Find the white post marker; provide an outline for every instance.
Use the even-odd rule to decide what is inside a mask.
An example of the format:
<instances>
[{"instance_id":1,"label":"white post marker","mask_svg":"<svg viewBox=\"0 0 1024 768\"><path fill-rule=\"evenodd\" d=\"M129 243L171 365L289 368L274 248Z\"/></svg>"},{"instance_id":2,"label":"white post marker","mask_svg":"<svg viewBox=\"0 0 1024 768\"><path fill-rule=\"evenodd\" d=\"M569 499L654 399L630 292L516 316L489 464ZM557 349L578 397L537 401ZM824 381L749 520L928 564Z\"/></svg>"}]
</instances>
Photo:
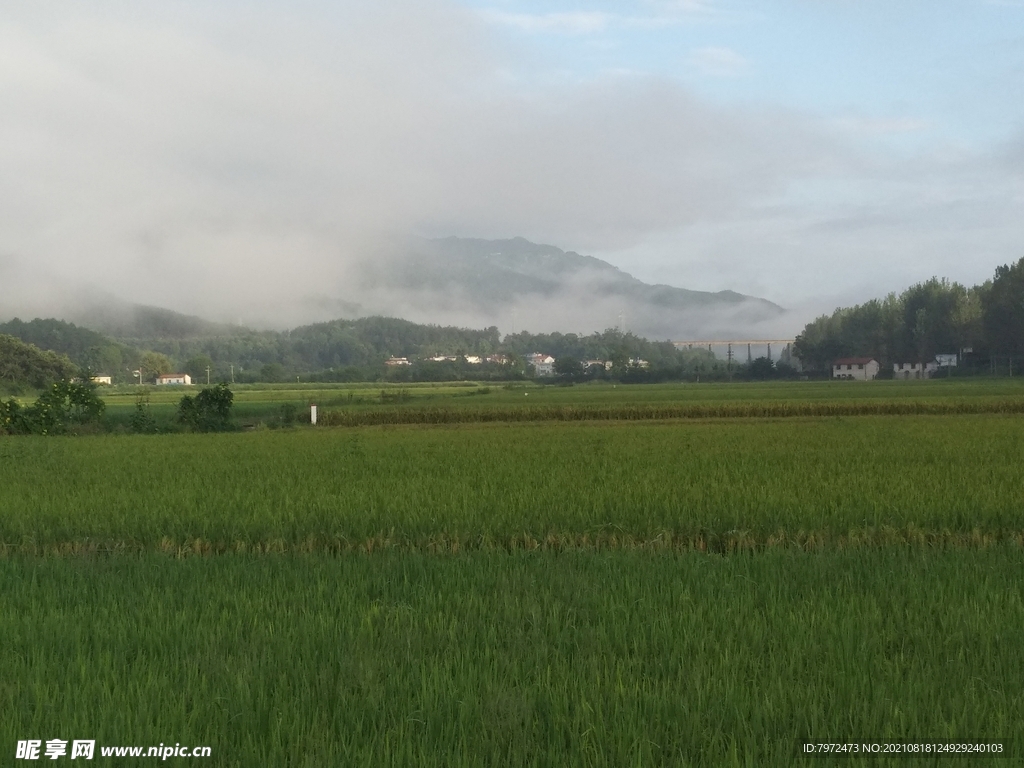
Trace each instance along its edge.
<instances>
[{"instance_id":1,"label":"white post marker","mask_svg":"<svg viewBox=\"0 0 1024 768\"><path fill-rule=\"evenodd\" d=\"M317 424L317 407L315 403L310 406L310 422L313 426Z\"/></svg>"}]
</instances>

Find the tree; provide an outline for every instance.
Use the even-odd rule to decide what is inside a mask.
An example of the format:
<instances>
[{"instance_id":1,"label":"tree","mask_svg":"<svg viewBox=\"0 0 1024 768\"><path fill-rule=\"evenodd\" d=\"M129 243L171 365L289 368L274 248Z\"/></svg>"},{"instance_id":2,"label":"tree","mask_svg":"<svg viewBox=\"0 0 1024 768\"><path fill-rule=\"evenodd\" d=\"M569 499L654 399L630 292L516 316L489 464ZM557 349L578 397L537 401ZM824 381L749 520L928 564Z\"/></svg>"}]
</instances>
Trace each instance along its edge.
<instances>
[{"instance_id":1,"label":"tree","mask_svg":"<svg viewBox=\"0 0 1024 768\"><path fill-rule=\"evenodd\" d=\"M185 395L179 403L177 420L188 429L199 432L225 431L230 427L230 419L233 402L233 394L226 383L221 383L213 387L204 389L194 397Z\"/></svg>"},{"instance_id":2,"label":"tree","mask_svg":"<svg viewBox=\"0 0 1024 768\"><path fill-rule=\"evenodd\" d=\"M762 355L750 362L748 366L748 374L752 379L759 380L767 380L776 376L776 367L772 360Z\"/></svg>"},{"instance_id":3,"label":"tree","mask_svg":"<svg viewBox=\"0 0 1024 768\"><path fill-rule=\"evenodd\" d=\"M168 373L173 371L173 365L170 359L164 354L152 351L147 351L142 355L141 364L144 374L151 374L155 376Z\"/></svg>"},{"instance_id":4,"label":"tree","mask_svg":"<svg viewBox=\"0 0 1024 768\"><path fill-rule=\"evenodd\" d=\"M188 373L195 382L205 381L207 376L207 369L213 370L213 361L210 356L204 353L200 353L189 358L185 363L183 367L183 372Z\"/></svg>"},{"instance_id":5,"label":"tree","mask_svg":"<svg viewBox=\"0 0 1024 768\"><path fill-rule=\"evenodd\" d=\"M90 379L90 372L86 371L78 380L62 379L56 382L41 395L32 406L22 409L14 399L0 406L0 433L23 434L61 434L76 426L98 423L102 418L106 404L96 395L96 388Z\"/></svg>"},{"instance_id":6,"label":"tree","mask_svg":"<svg viewBox=\"0 0 1024 768\"><path fill-rule=\"evenodd\" d=\"M996 269L994 280L982 296L983 325L986 338L993 350L1001 354L1014 355L1024 355L1024 257L1012 266L1003 265Z\"/></svg>"},{"instance_id":7,"label":"tree","mask_svg":"<svg viewBox=\"0 0 1024 768\"><path fill-rule=\"evenodd\" d=\"M555 374L560 378L566 381L572 381L581 377L583 372L582 364L579 359L573 356L564 355L556 358L553 366Z\"/></svg>"}]
</instances>

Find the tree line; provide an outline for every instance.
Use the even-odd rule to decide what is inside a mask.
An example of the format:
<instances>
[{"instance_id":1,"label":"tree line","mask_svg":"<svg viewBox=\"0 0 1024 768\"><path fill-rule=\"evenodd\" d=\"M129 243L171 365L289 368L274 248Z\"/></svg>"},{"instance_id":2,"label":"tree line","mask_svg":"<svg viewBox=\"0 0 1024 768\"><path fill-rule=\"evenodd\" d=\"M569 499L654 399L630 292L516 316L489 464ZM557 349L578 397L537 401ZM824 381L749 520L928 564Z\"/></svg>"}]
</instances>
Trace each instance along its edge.
<instances>
[{"instance_id":1,"label":"tree line","mask_svg":"<svg viewBox=\"0 0 1024 768\"><path fill-rule=\"evenodd\" d=\"M851 307L838 309L809 323L794 341L794 352L807 370L827 371L837 357L874 356L886 372L894 363L931 361L939 354L959 354L982 364L997 356L1024 356L1024 258L1014 264L997 267L993 278L978 286L969 287L937 277L914 285L902 292Z\"/></svg>"}]
</instances>

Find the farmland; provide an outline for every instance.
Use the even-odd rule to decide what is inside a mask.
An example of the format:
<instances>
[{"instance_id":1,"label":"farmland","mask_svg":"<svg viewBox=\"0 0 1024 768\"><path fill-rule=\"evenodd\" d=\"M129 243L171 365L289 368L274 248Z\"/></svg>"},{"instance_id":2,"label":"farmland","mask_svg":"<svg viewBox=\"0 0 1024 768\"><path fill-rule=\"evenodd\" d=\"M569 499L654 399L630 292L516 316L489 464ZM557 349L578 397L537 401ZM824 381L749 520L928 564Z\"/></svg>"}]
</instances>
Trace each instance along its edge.
<instances>
[{"instance_id":1,"label":"farmland","mask_svg":"<svg viewBox=\"0 0 1024 768\"><path fill-rule=\"evenodd\" d=\"M1024 717L1020 639L1024 625L1024 441L1018 381L954 381L850 386L823 383L625 387L410 387L401 399L380 398L380 387L240 389L236 398L256 428L235 433L0 438L0 619L5 629L0 705L4 748L22 738L94 738L112 744L175 742L212 745L217 765L661 765L789 765L801 740L1009 740ZM381 423L370 426L259 428L279 404L312 402L337 413L469 413L462 423ZM673 408L722 405L729 417L521 419L529 408L584 409ZM833 415L750 418L734 408L778 405L840 407ZM932 411L872 416L871 404L930 404ZM129 391L108 398L110 410L135 407ZM177 393L161 391L151 406L172 408Z\"/></svg>"}]
</instances>

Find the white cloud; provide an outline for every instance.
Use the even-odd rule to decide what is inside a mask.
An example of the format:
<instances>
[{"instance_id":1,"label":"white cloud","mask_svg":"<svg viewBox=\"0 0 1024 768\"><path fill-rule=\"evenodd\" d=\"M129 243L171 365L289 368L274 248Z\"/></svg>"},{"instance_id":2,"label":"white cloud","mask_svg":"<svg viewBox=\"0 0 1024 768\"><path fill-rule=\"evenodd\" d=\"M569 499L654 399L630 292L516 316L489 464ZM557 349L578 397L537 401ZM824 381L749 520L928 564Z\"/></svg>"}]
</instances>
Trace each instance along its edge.
<instances>
[{"instance_id":1,"label":"white cloud","mask_svg":"<svg viewBox=\"0 0 1024 768\"><path fill-rule=\"evenodd\" d=\"M971 153L898 165L873 143L866 150L853 128L776 109L716 107L674 82L633 74L541 83L511 77L523 56L477 14L443 2L368 4L331 17L321 6L260 5L238 16L198 1L169 4L139 1L129 17L113 3L22 5L0 19L0 318L33 291L52 302L50 279L105 288L126 298L216 317L281 324L323 318L350 294L350 272L395 233L491 237L521 236L583 252L597 252L641 274L689 287L769 291L769 298L789 301L794 291L839 290L849 283L891 276L896 262L925 277L965 254L967 233L977 233L981 259L1024 237L1020 216L1022 143L988 162ZM726 70L737 68L736 56L715 51L705 59ZM873 129L913 130L916 126L896 120ZM882 189L888 221L876 217ZM664 241L660 262L650 243ZM861 250L880 255L858 263Z\"/></svg>"}]
</instances>

